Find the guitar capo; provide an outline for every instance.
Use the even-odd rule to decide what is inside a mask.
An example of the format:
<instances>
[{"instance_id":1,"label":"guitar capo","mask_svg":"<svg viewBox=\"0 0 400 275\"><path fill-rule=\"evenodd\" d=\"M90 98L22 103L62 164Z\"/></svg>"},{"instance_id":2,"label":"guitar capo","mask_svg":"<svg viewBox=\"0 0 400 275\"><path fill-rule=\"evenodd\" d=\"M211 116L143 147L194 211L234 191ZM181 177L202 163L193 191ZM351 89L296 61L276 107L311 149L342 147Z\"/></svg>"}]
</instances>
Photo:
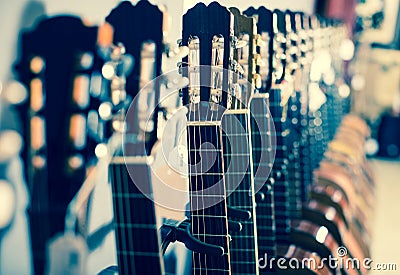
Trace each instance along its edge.
<instances>
[{"instance_id":1,"label":"guitar capo","mask_svg":"<svg viewBox=\"0 0 400 275\"><path fill-rule=\"evenodd\" d=\"M162 253L164 254L169 244L177 241L183 243L185 247L194 252L211 255L212 256L222 256L224 253L224 248L220 246L205 243L200 241L193 236L190 231L190 221L187 219L181 222L175 220L169 219L164 221L164 224L160 227L161 239L162 243L161 244Z\"/></svg>"}]
</instances>

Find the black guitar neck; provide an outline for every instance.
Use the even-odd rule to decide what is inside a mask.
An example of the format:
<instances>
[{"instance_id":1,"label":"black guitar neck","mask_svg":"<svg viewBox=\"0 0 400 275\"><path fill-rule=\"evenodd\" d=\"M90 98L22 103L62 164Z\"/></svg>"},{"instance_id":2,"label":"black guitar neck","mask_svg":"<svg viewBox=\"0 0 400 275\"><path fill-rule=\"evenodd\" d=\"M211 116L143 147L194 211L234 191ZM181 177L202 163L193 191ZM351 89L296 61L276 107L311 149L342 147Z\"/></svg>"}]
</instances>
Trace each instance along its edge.
<instances>
[{"instance_id":1,"label":"black guitar neck","mask_svg":"<svg viewBox=\"0 0 400 275\"><path fill-rule=\"evenodd\" d=\"M183 75L189 79L189 87L182 89L183 103L188 109L188 123L187 128L189 156L189 186L190 198L191 232L195 238L208 244L217 245L224 249L223 255L219 257L197 252L193 252L193 274L231 274L227 212L225 179L224 174L224 159L222 153L222 140L221 117L227 107L228 75L231 53L231 37L233 25L233 17L227 8L221 6L216 1L207 6L200 2L183 16L182 46L189 46L189 56L183 59ZM202 68L198 65L207 65Z\"/></svg>"},{"instance_id":2,"label":"black guitar neck","mask_svg":"<svg viewBox=\"0 0 400 275\"><path fill-rule=\"evenodd\" d=\"M252 162L252 143L251 136L249 100L253 93L254 89L255 65L254 67L255 49L254 37L256 30L253 18L242 15L238 9L234 8L229 8L234 16L234 33L237 40L237 44L242 43L242 47L235 49L234 54L234 60L239 66L243 67L243 71L238 71L234 77L240 87L240 94L237 93L232 95L232 103L231 109L224 114L222 125L224 130L223 139L223 149L225 165L225 176L227 188L227 203L229 207L246 211L252 215L247 219L240 219L236 217L230 217L230 219L242 223L242 231L235 233L231 246L230 245L232 274L258 274L258 250L256 221L255 200L254 177Z\"/></svg>"},{"instance_id":3,"label":"black guitar neck","mask_svg":"<svg viewBox=\"0 0 400 275\"><path fill-rule=\"evenodd\" d=\"M159 236L156 220L154 204L152 200L151 177L149 164L147 159L138 157L125 158L123 157L115 157L110 165L110 176L112 184L112 194L114 205L114 223L117 245L117 254L119 274L164 274L163 266L161 262L162 256L160 249ZM134 182L128 171L133 171L139 174L141 179L140 183ZM140 189L136 185L140 184Z\"/></svg>"},{"instance_id":4,"label":"black guitar neck","mask_svg":"<svg viewBox=\"0 0 400 275\"><path fill-rule=\"evenodd\" d=\"M259 63L256 67L256 72L261 76L262 84L257 93L253 95L250 105L251 114L252 150L254 177L254 183L255 187L259 192L256 203L258 246L259 256L262 257L266 254L270 257L276 256L276 228L275 213L274 180L271 173L275 156L275 130L269 109L270 105L268 92L271 88L272 82L272 68L274 35L273 30L273 21L272 12L261 6L259 9L250 8L244 12L249 16L255 16L257 19L257 29L258 33L257 46L257 51L259 54Z\"/></svg>"},{"instance_id":5,"label":"black guitar neck","mask_svg":"<svg viewBox=\"0 0 400 275\"><path fill-rule=\"evenodd\" d=\"M128 110L124 109L127 104L118 112L123 115L120 122L125 124L127 129L113 129L124 136L121 155L114 157L110 166L114 211L114 221L117 244L117 257L119 274L125 275L138 274L164 274L164 269L162 255L160 249L160 237L157 228L155 209L153 198L151 174L151 152L157 140L158 109L160 84L156 81L153 89L146 90L146 85L161 74L161 61L164 48L163 41L163 23L164 13L156 6L151 4L147 1L140 1L134 6L128 1L123 1L107 16L106 21L114 27L114 44L122 43L127 55L132 56L135 63L133 69L121 79L117 74L111 81L111 89L116 89L117 94L126 91L127 99L131 98L132 102ZM125 84L123 88L114 86L114 82ZM144 123L151 122L151 127L143 127Z\"/></svg>"}]
</instances>

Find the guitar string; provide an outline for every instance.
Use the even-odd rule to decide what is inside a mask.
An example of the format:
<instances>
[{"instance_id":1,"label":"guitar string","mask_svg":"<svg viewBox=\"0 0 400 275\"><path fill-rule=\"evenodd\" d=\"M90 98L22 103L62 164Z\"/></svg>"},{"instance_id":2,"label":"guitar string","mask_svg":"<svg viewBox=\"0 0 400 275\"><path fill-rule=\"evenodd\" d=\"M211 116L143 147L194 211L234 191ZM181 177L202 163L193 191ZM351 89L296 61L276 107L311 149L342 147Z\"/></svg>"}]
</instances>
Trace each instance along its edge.
<instances>
[{"instance_id":1,"label":"guitar string","mask_svg":"<svg viewBox=\"0 0 400 275\"><path fill-rule=\"evenodd\" d=\"M216 145L215 143L216 149L215 147L217 154L217 165L218 171L223 173L225 171L221 170L222 166L221 165L220 160L223 156L219 153L222 148L222 143L220 146L218 142L220 136L218 131L219 127L216 126L211 128L215 128L215 138ZM226 227L227 215L226 209L222 209L224 203L226 206L226 196L223 201L212 207L213 209L214 207L214 212L218 211L218 213L214 213L220 216L224 216L225 221L225 225ZM213 66L219 67L219 63L222 61L223 64L224 60L224 55L220 61L220 56L219 39L221 38L218 38L218 42L217 47L213 52L215 53L215 58L216 59L212 60ZM221 178L216 178L218 179L216 183L213 184L218 184L219 189L218 190L219 195L223 195L225 193L224 190L226 188L225 184L226 182L224 178L225 177L223 174ZM211 81L212 81L211 85L216 88L218 88L219 84L221 84L216 81L222 81L221 83L223 86L223 79L218 79L219 75L218 71L215 75L215 80L212 74ZM216 111L217 113L216 117L215 118L216 121L221 119L220 115L219 114L219 107L220 102L216 103L217 107ZM222 246L224 249L224 253L229 253L229 251L225 251L225 247L226 249L227 247L225 244L226 240L225 237L221 237L223 238ZM228 267L227 267L224 259L222 259L223 263L223 270L227 270ZM214 112L211 109L211 120L213 121ZM225 234L225 232L221 232L221 236ZM224 41L224 48L226 42L224 38L223 43ZM221 224L222 228L225 229L223 224ZM224 215L221 214L223 213ZM223 221L222 219L221 222ZM219 236L219 231L218 234Z\"/></svg>"}]
</instances>

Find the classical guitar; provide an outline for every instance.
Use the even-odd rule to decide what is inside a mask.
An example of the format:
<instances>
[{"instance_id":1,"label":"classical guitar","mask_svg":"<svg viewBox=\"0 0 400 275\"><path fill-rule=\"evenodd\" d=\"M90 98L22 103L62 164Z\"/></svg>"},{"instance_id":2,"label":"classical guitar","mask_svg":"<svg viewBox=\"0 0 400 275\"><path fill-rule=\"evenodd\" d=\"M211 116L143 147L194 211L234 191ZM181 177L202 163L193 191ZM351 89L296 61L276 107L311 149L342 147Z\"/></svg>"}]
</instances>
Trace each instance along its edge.
<instances>
[{"instance_id":1,"label":"classical guitar","mask_svg":"<svg viewBox=\"0 0 400 275\"><path fill-rule=\"evenodd\" d=\"M253 99L256 104L253 115L259 117L259 122L264 120L264 123L256 123L260 126L263 125L260 132L256 132L258 137L257 141L261 141L262 138L269 140L270 147L272 150L271 135L272 128L269 119L268 111L264 108L259 107L270 103L272 115L276 115L275 122L275 126L277 134L277 151L284 142L284 138L280 132L283 126L281 118L283 110L281 104L281 98L272 96L272 91L279 93L281 89L271 90L268 81L276 81L277 74L273 75L272 63L268 62L270 54L274 60L278 57L273 55L271 39L273 42L274 28L274 13L261 7L259 10L250 9L245 12L257 15L258 21L260 40L259 42L261 55L261 60L259 68L263 82L262 87L259 91L259 95L255 94ZM264 213L264 215L260 215L260 219L265 225L265 220L272 222L272 226L263 226L258 229L258 237L260 241L259 252L263 257L267 256L273 258L279 256L289 259L293 257L299 259L311 254L313 252L308 252L295 245L290 244L289 234L285 243L278 242L280 249L277 251L277 242L269 236L274 233L274 197L270 190L270 186L267 182L261 190L266 193L269 202L263 203L263 201L257 202L257 213ZM266 258L264 263L260 263L260 273L266 273L275 271L284 272L284 270L280 270L275 266L268 263ZM268 167L271 167L270 162L263 160L266 162L258 162L258 164L263 164L261 168L268 172ZM282 199L288 201L289 197L283 192ZM288 233L291 230L289 225L285 225L285 229ZM277 153L278 158L284 156L282 151ZM283 65L280 60L275 60L275 65L279 64ZM329 272L326 266L320 273ZM265 215L265 211L271 212L273 214ZM320 259L315 253L316 261ZM282 184L282 182L278 181L274 184ZM289 224L289 214L287 213L287 219ZM313 272L309 270L302 270L305 272ZM275 13L275 27L277 23ZM263 179L265 184L266 178ZM275 73L280 71L278 69ZM265 93L271 97L266 96Z\"/></svg>"},{"instance_id":2,"label":"classical guitar","mask_svg":"<svg viewBox=\"0 0 400 275\"><path fill-rule=\"evenodd\" d=\"M221 126L224 114L229 104L234 104L234 100L229 93L231 82L231 58L234 52L232 47L233 21L233 15L227 8L223 7L216 2L213 2L207 6L201 3L188 10L183 19L182 46L189 46L189 56L183 60L181 69L184 77L189 78L189 87L182 89L183 104L187 109L187 129L189 172L191 234L201 242L223 248L220 254L215 256L205 252L193 252L193 274L230 274L232 270L230 260L230 236L228 232L228 211L226 199L227 193L225 171L225 164L223 151L223 130Z\"/></svg>"},{"instance_id":3,"label":"classical guitar","mask_svg":"<svg viewBox=\"0 0 400 275\"><path fill-rule=\"evenodd\" d=\"M234 30L235 40L234 51L232 60L235 72L233 79L233 89L231 92L231 105L224 115L222 120L223 136L223 144L222 148L224 157L225 170L225 180L228 194L227 203L230 208L238 209L249 213L248 217L236 217L229 215L229 219L239 221L242 225L242 230L234 235L230 246L231 266L233 274L258 274L258 252L256 218L256 210L254 178L254 174L252 162L252 134L251 123L250 102L255 86L255 66L254 62L255 52L255 45L254 36L256 32L254 18L245 16L236 8L230 8L234 19Z\"/></svg>"},{"instance_id":4,"label":"classical guitar","mask_svg":"<svg viewBox=\"0 0 400 275\"><path fill-rule=\"evenodd\" d=\"M154 85L150 86L150 82L161 74L161 62L164 49L163 38L163 30L164 14L158 7L146 1L139 1L135 6L124 0L107 16L106 21L114 27L114 44L123 43L123 52L120 48L114 56L116 63L110 64L115 71L110 76L110 99L119 98L113 105L115 110L115 119L112 124L114 132L122 137L124 142L120 145L120 149L113 158L109 167L111 179L117 254L118 270L119 274L165 274L164 266L161 249L161 242L157 224L152 187L152 179L151 168L154 158L154 149L158 141L157 134L158 126L160 81L153 81ZM135 61L135 65L128 75L120 75L123 69L119 67L118 56L124 53L131 55ZM128 110L126 103L129 98L133 100ZM126 85L125 89L120 89Z\"/></svg>"},{"instance_id":5,"label":"classical guitar","mask_svg":"<svg viewBox=\"0 0 400 275\"><path fill-rule=\"evenodd\" d=\"M24 141L26 145L23 152L26 179L30 190L31 202L29 209L34 268L36 274L43 274L45 266L45 256L46 242L50 238L64 229L64 221L67 205L80 187L86 175L87 162L95 156L86 146L90 140L86 133L87 115L89 111L92 88L90 78L95 69L94 62L98 41L103 42L98 27L84 25L80 18L69 16L58 16L44 19L38 23L35 29L23 33L21 40L21 51L16 67L19 79L28 89L28 101L20 108L22 120L25 122L23 131Z\"/></svg>"}]
</instances>

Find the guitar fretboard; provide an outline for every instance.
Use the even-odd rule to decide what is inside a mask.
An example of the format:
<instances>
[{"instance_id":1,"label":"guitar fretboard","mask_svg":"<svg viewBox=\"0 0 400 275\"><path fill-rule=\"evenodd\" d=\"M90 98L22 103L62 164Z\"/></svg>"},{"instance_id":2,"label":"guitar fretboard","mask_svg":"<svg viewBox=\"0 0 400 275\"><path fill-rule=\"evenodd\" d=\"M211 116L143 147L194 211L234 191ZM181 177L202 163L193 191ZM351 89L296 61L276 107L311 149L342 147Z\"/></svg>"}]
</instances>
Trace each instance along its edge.
<instances>
[{"instance_id":1,"label":"guitar fretboard","mask_svg":"<svg viewBox=\"0 0 400 275\"><path fill-rule=\"evenodd\" d=\"M291 219L299 219L301 216L302 203L301 199L302 195L302 170L300 154L301 130L302 132L301 121L301 116L300 112L301 108L301 98L299 92L293 92L290 98L289 97L288 119L291 130L290 131L290 137L286 140L289 151L289 163L288 167L289 173L289 193L290 215Z\"/></svg>"},{"instance_id":2,"label":"guitar fretboard","mask_svg":"<svg viewBox=\"0 0 400 275\"><path fill-rule=\"evenodd\" d=\"M223 119L222 126L225 131L223 134L223 145L225 169L225 180L227 188L227 192L231 193L227 199L228 206L250 212L253 216L248 220L240 220L230 217L231 220L236 220L242 224L242 230L235 234L234 238L230 245L232 274L258 274L258 267L257 263L258 259L257 240L255 212L255 198L253 181L253 174L251 154L250 150L251 142L249 122L249 114L246 112L237 113L233 112L224 115Z\"/></svg>"},{"instance_id":3,"label":"guitar fretboard","mask_svg":"<svg viewBox=\"0 0 400 275\"><path fill-rule=\"evenodd\" d=\"M157 229L154 204L149 198L152 198L152 191L151 184L150 169L147 163L138 163L130 164L128 159L126 165L123 157L118 157L110 164L110 173L113 193L112 191L114 211L114 221L117 244L117 257L119 274L123 275L140 274L163 274L163 266L161 262L162 256L160 249L159 234ZM128 167L130 172L137 173L143 181L140 182L141 190L139 190L128 172Z\"/></svg>"},{"instance_id":4,"label":"guitar fretboard","mask_svg":"<svg viewBox=\"0 0 400 275\"><path fill-rule=\"evenodd\" d=\"M274 188L275 207L276 229L277 244L284 244L288 242L290 230L290 215L289 211L290 207L289 202L289 187L287 166L288 164L288 149L284 140L287 135L287 133L283 131L289 128L286 125L286 118L284 115L284 109L281 105L281 91L278 89L271 89L270 93L270 110L275 127L276 135L276 154L273 169L273 177L275 180Z\"/></svg>"},{"instance_id":5,"label":"guitar fretboard","mask_svg":"<svg viewBox=\"0 0 400 275\"><path fill-rule=\"evenodd\" d=\"M257 224L258 246L259 255L264 256L265 253L271 257L276 256L276 238L275 209L273 182L272 176L270 174L273 164L274 153L272 149L272 119L268 110L268 100L267 95L263 96L260 93L260 97L254 97L250 104L250 109L252 114L251 121L252 145L252 151L254 174L254 183L257 188L263 187L259 190L265 197L257 201L256 213L257 217Z\"/></svg>"},{"instance_id":6,"label":"guitar fretboard","mask_svg":"<svg viewBox=\"0 0 400 275\"><path fill-rule=\"evenodd\" d=\"M193 273L198 275L203 274L230 274L229 245L230 236L228 235L227 216L226 193L224 175L224 168L222 152L222 139L220 126L216 125L190 125L187 127L188 133L189 161L189 183L191 214L191 230L194 237L203 242L209 244L217 245L224 248L224 255L220 257L212 256L205 254L193 252Z\"/></svg>"}]
</instances>

